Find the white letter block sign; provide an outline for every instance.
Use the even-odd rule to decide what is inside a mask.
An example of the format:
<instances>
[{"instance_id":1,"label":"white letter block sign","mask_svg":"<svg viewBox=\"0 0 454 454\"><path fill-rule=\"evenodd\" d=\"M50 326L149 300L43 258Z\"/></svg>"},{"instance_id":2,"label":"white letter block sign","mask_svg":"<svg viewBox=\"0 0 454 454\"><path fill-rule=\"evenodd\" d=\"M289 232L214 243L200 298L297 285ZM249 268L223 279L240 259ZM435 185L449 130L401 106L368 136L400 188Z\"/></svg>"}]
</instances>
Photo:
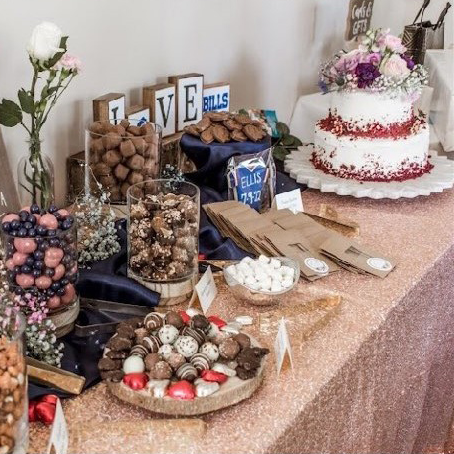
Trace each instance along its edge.
<instances>
[{"instance_id":1,"label":"white letter block sign","mask_svg":"<svg viewBox=\"0 0 454 454\"><path fill-rule=\"evenodd\" d=\"M177 131L181 131L184 127L198 122L202 119L203 111L203 83L204 79L203 75L195 73L185 74L186 75L173 76L168 78L169 82L174 83L176 87L177 100L176 101L176 114L177 120L176 127Z\"/></svg>"},{"instance_id":2,"label":"white letter block sign","mask_svg":"<svg viewBox=\"0 0 454 454\"><path fill-rule=\"evenodd\" d=\"M143 104L150 108L150 117L151 121L159 125L163 128L162 135L165 136L171 135L175 133L176 121L176 115L175 111L176 107L176 91L175 84L165 83L144 87L143 90Z\"/></svg>"},{"instance_id":3,"label":"white letter block sign","mask_svg":"<svg viewBox=\"0 0 454 454\"><path fill-rule=\"evenodd\" d=\"M230 84L223 82L218 83L210 84L204 86L203 103L203 112L214 111L230 111Z\"/></svg>"},{"instance_id":4,"label":"white letter block sign","mask_svg":"<svg viewBox=\"0 0 454 454\"><path fill-rule=\"evenodd\" d=\"M109 93L93 100L93 117L94 121L109 121L114 124L116 124L121 120L125 118L125 95L120 93Z\"/></svg>"},{"instance_id":5,"label":"white letter block sign","mask_svg":"<svg viewBox=\"0 0 454 454\"><path fill-rule=\"evenodd\" d=\"M140 126L145 123L150 121L150 111L149 107L145 107L141 105L134 105L126 109L126 116L125 118L133 122L134 125Z\"/></svg>"}]
</instances>

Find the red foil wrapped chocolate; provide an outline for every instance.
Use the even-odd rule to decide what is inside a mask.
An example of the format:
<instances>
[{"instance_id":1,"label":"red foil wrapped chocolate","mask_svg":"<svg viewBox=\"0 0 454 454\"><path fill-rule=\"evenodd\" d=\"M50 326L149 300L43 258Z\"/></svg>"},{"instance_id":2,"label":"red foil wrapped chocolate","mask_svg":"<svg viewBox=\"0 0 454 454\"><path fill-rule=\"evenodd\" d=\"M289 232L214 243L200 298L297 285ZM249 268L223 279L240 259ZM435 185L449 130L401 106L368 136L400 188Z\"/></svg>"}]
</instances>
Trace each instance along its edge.
<instances>
[{"instance_id":1,"label":"red foil wrapped chocolate","mask_svg":"<svg viewBox=\"0 0 454 454\"><path fill-rule=\"evenodd\" d=\"M144 388L149 380L147 375L144 373L130 373L132 374L128 374L123 377L123 382L129 387L134 390L139 390Z\"/></svg>"},{"instance_id":2,"label":"red foil wrapped chocolate","mask_svg":"<svg viewBox=\"0 0 454 454\"><path fill-rule=\"evenodd\" d=\"M212 382L216 382L220 384L224 383L228 378L228 376L222 373L216 371L210 370L206 370L202 371L201 376L205 381Z\"/></svg>"},{"instance_id":3,"label":"red foil wrapped chocolate","mask_svg":"<svg viewBox=\"0 0 454 454\"><path fill-rule=\"evenodd\" d=\"M227 324L225 321L220 318L216 316L210 316L209 315L208 320L218 326L218 328L221 328Z\"/></svg>"},{"instance_id":4,"label":"red foil wrapped chocolate","mask_svg":"<svg viewBox=\"0 0 454 454\"><path fill-rule=\"evenodd\" d=\"M183 380L175 383L170 386L167 391L168 396L175 399L184 400L193 400L195 397L195 390L194 386L189 381Z\"/></svg>"}]
</instances>

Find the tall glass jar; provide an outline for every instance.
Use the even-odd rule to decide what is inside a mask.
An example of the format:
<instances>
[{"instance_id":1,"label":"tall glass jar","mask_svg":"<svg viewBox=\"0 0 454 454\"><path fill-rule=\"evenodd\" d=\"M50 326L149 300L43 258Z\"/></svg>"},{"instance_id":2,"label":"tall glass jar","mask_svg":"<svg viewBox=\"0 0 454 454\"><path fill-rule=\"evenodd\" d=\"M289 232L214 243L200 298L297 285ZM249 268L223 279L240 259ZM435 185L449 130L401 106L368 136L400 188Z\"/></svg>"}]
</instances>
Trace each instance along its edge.
<instances>
[{"instance_id":1,"label":"tall glass jar","mask_svg":"<svg viewBox=\"0 0 454 454\"><path fill-rule=\"evenodd\" d=\"M132 120L121 120L116 125L107 121L92 123L86 131L85 138L85 149L87 166L86 173L86 187L90 190L90 170L95 178L110 195L111 203L126 203L126 195L129 187L148 179L157 179L160 174L160 169L162 134L162 129L160 125L148 122L144 123Z\"/></svg>"},{"instance_id":2,"label":"tall glass jar","mask_svg":"<svg viewBox=\"0 0 454 454\"><path fill-rule=\"evenodd\" d=\"M128 276L137 280L151 289L161 293L161 304L176 304L183 301L191 294L198 276L198 241L200 210L200 192L198 187L191 183L174 180L158 180L147 181L131 186L128 191L128 207L129 211L128 228Z\"/></svg>"},{"instance_id":3,"label":"tall glass jar","mask_svg":"<svg viewBox=\"0 0 454 454\"><path fill-rule=\"evenodd\" d=\"M34 236L22 235L21 229L15 231L12 227L13 222L21 223L20 216L27 214L22 211L17 215L9 214L2 218L2 234L7 272L7 279L10 291L17 295L29 294L47 307L49 314L57 327L57 335L64 335L68 331L63 328L71 326L78 314L79 308L79 303L75 285L78 279L77 248L77 226L74 220L68 224L63 224L66 220L73 219L66 210L59 210L56 215L60 217L61 228L53 229L40 228L41 219L51 214L33 214L36 227L28 230L34 232Z\"/></svg>"},{"instance_id":4,"label":"tall glass jar","mask_svg":"<svg viewBox=\"0 0 454 454\"><path fill-rule=\"evenodd\" d=\"M20 201L22 206L29 206L35 202L45 209L54 201L54 169L52 161L46 154L42 153L42 142L38 139L34 139L27 142L28 152L27 156L23 156L18 163L17 172L19 195Z\"/></svg>"},{"instance_id":5,"label":"tall glass jar","mask_svg":"<svg viewBox=\"0 0 454 454\"><path fill-rule=\"evenodd\" d=\"M28 407L27 382L25 368L24 345L24 338L25 322L22 314L15 312L9 307L0 307L0 454L26 454L28 447Z\"/></svg>"}]
</instances>

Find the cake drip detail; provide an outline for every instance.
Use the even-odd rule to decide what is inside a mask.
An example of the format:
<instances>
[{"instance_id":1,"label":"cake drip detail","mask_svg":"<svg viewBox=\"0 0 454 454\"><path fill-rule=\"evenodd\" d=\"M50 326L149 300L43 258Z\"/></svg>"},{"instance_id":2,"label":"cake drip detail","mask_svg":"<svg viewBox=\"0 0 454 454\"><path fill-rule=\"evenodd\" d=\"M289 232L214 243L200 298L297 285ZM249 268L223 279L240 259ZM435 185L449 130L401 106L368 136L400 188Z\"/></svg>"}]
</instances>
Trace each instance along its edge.
<instances>
[{"instance_id":1,"label":"cake drip detail","mask_svg":"<svg viewBox=\"0 0 454 454\"><path fill-rule=\"evenodd\" d=\"M328 117L318 121L317 124L322 130L333 133L336 137L349 136L353 139L358 138L383 139L392 139L396 140L408 137L418 133L423 129L428 128L425 114L413 115L408 121L397 123L392 123L384 125L379 122L364 124L354 121L344 121L337 113L335 109L333 114L331 108Z\"/></svg>"}]
</instances>

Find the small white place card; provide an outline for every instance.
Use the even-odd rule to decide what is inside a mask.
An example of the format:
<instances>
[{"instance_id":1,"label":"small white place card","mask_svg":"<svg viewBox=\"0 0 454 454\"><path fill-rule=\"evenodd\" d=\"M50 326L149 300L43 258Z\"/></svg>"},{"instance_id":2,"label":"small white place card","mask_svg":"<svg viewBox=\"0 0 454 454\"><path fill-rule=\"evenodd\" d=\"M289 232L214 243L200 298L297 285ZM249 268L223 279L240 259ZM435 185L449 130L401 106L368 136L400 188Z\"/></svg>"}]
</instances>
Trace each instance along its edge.
<instances>
[{"instance_id":1,"label":"small white place card","mask_svg":"<svg viewBox=\"0 0 454 454\"><path fill-rule=\"evenodd\" d=\"M217 295L218 291L215 283L211 268L209 265L206 271L198 282L195 287L198 299L203 312L206 315L210 306Z\"/></svg>"},{"instance_id":2,"label":"small white place card","mask_svg":"<svg viewBox=\"0 0 454 454\"><path fill-rule=\"evenodd\" d=\"M278 375L289 366L293 369L293 361L291 347L285 319L282 317L279 323L278 330L274 345L276 361L277 373Z\"/></svg>"},{"instance_id":3,"label":"small white place card","mask_svg":"<svg viewBox=\"0 0 454 454\"><path fill-rule=\"evenodd\" d=\"M47 450L47 454L66 454L68 450L69 438L67 426L65 418L61 404L60 399L57 399L56 404L56 408L54 420L52 427Z\"/></svg>"},{"instance_id":4,"label":"small white place card","mask_svg":"<svg viewBox=\"0 0 454 454\"><path fill-rule=\"evenodd\" d=\"M278 194L276 194L275 198L276 206L277 210L285 209L289 209L295 214L299 212L304 212L302 198L300 189L296 189L291 191Z\"/></svg>"}]
</instances>

